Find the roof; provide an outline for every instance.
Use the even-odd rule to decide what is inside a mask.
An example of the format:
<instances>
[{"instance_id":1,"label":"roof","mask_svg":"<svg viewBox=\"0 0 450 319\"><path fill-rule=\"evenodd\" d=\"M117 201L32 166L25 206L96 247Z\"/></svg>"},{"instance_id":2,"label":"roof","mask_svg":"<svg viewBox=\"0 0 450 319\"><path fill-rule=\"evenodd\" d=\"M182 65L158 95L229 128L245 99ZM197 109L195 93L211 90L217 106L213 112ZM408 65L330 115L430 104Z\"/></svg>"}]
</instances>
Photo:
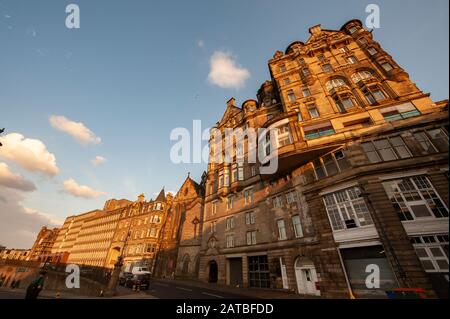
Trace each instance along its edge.
<instances>
[{"instance_id":1,"label":"roof","mask_svg":"<svg viewBox=\"0 0 450 319\"><path fill-rule=\"evenodd\" d=\"M156 197L155 201L159 201L164 202L166 201L166 198L164 188L160 191L160 192L158 196Z\"/></svg>"}]
</instances>

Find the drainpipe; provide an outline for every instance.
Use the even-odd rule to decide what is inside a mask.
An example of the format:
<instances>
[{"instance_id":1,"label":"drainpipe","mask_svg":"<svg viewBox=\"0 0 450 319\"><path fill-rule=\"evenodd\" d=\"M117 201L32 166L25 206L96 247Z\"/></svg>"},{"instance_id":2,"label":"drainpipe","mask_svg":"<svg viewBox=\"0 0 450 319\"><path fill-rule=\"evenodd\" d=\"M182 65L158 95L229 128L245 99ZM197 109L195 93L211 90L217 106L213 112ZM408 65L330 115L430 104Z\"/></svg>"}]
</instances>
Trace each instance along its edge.
<instances>
[{"instance_id":1,"label":"drainpipe","mask_svg":"<svg viewBox=\"0 0 450 319\"><path fill-rule=\"evenodd\" d=\"M337 246L337 250L341 266L343 270L344 275L350 299L356 299L352 290L352 288L346 272L346 270L341 254L340 250Z\"/></svg>"}]
</instances>

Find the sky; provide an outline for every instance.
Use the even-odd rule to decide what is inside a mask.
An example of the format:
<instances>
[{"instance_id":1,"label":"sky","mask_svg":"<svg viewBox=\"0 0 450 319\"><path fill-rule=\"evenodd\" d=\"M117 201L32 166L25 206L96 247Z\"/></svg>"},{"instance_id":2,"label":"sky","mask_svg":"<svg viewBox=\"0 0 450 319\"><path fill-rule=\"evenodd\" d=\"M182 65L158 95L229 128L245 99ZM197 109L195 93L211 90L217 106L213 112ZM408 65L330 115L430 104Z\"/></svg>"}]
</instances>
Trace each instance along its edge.
<instances>
[{"instance_id":1,"label":"sky","mask_svg":"<svg viewBox=\"0 0 450 319\"><path fill-rule=\"evenodd\" d=\"M375 40L408 72L413 81L436 101L448 98L449 22L448 0L417 1L395 0L383 1L217 0L161 1L127 0L74 0L70 1L54 0L27 1L23 0L0 0L0 128L7 128L0 138L5 147L0 147L0 244L17 248L30 248L41 225L57 226L68 216L103 207L108 198L125 198L133 200L142 192L149 200L164 187L166 191L176 192L189 173L198 182L207 164L175 164L170 159L170 150L175 143L169 139L173 128L182 127L192 131L193 120L201 120L203 130L210 127L222 117L228 98L235 97L239 106L247 99L255 97L257 90L264 81L270 78L267 63L277 50L284 50L294 40L306 41L309 37L308 28L317 24L327 29L338 29L350 19L366 20L366 4L375 3L380 7L380 28L373 31ZM80 11L80 29L66 28L66 6L71 3L78 4Z\"/></svg>"}]
</instances>

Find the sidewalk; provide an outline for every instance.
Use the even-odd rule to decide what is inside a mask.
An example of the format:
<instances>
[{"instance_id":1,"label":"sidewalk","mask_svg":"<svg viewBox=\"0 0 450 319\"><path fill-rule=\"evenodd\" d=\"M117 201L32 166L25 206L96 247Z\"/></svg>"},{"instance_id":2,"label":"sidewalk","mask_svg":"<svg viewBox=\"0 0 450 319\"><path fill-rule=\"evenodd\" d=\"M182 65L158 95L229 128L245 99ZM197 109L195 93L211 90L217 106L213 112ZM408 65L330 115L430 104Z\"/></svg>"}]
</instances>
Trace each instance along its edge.
<instances>
[{"instance_id":1,"label":"sidewalk","mask_svg":"<svg viewBox=\"0 0 450 319\"><path fill-rule=\"evenodd\" d=\"M317 299L321 297L300 295L293 292L273 289L259 288L239 288L223 285L206 283L198 281L190 280L168 279L156 279L155 277L154 281L164 282L169 283L201 288L224 292L227 293L240 295L244 296L248 298L261 299Z\"/></svg>"},{"instance_id":2,"label":"sidewalk","mask_svg":"<svg viewBox=\"0 0 450 319\"><path fill-rule=\"evenodd\" d=\"M117 287L117 295L113 297L100 297L88 296L80 295L63 291L59 292L59 296L57 298L57 291L53 290L47 290L44 288L40 293L38 299L157 299L157 298L144 292L134 292L128 289L124 289L123 287ZM22 288L18 288L14 289L1 287L0 292L9 293L20 296L22 297L17 299L24 299L26 294L26 289Z\"/></svg>"}]
</instances>

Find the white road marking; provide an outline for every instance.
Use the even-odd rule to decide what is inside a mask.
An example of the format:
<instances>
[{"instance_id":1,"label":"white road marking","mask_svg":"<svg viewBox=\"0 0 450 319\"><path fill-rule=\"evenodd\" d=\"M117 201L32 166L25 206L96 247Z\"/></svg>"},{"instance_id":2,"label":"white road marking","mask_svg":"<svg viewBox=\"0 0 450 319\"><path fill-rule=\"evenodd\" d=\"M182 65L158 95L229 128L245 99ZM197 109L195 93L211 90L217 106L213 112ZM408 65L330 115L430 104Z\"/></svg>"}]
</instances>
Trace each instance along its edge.
<instances>
[{"instance_id":1,"label":"white road marking","mask_svg":"<svg viewBox=\"0 0 450 319\"><path fill-rule=\"evenodd\" d=\"M204 292L202 292L202 294L214 297L223 299L225 297L221 296L215 294Z\"/></svg>"},{"instance_id":2,"label":"white road marking","mask_svg":"<svg viewBox=\"0 0 450 319\"><path fill-rule=\"evenodd\" d=\"M192 289L185 288L181 287L176 287L176 289L178 289L188 291L192 291Z\"/></svg>"}]
</instances>

